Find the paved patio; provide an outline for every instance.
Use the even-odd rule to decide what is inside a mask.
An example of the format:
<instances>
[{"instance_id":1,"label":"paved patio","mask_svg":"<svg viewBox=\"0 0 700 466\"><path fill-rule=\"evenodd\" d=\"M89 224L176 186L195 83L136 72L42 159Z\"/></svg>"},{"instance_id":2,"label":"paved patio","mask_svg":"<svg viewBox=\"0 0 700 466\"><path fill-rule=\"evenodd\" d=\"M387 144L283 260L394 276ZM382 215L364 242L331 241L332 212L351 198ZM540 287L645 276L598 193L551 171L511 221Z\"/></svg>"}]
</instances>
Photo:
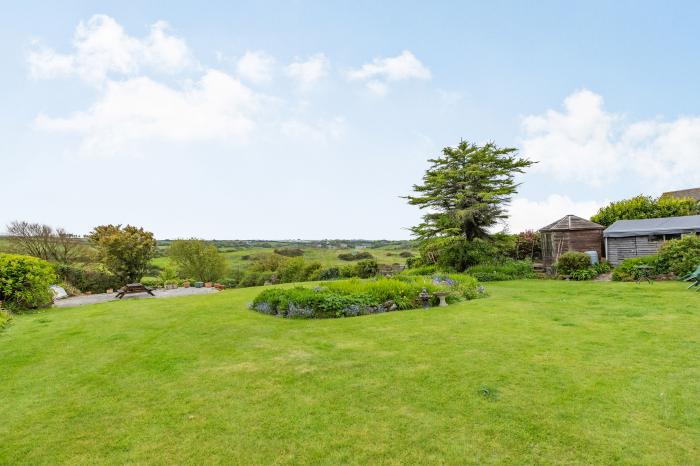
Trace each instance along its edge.
<instances>
[{"instance_id":1,"label":"paved patio","mask_svg":"<svg viewBox=\"0 0 700 466\"><path fill-rule=\"evenodd\" d=\"M153 299L215 293L219 290L212 288L193 288L195 287L185 288L180 288L168 290L160 289L153 290L155 296L151 296L146 293L141 293L126 295L122 300L133 299ZM116 300L116 293L109 293L86 295L76 296L58 300L53 304L57 307L71 307L106 302Z\"/></svg>"}]
</instances>

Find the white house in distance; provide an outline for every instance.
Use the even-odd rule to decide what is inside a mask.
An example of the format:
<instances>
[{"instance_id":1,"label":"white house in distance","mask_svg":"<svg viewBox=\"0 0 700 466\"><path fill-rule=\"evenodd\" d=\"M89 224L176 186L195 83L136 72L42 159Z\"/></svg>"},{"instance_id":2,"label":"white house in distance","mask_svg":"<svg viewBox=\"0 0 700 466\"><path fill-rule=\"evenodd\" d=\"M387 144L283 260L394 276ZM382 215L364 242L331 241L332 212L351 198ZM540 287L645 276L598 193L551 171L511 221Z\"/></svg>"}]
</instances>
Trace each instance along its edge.
<instances>
[{"instance_id":1,"label":"white house in distance","mask_svg":"<svg viewBox=\"0 0 700 466\"><path fill-rule=\"evenodd\" d=\"M634 220L618 220L605 230L603 234L607 260L614 266L618 265L624 259L651 255L656 254L664 241L680 238L687 235L700 235L700 215L648 219Z\"/></svg>"}]
</instances>

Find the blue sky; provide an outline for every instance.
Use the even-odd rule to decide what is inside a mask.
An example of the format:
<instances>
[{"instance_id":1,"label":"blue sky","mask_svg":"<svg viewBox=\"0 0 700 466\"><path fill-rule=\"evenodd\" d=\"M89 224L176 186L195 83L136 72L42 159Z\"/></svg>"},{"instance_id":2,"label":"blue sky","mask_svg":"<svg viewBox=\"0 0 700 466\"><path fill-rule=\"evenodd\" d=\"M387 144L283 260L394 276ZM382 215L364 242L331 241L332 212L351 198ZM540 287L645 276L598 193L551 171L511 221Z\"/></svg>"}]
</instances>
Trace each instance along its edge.
<instances>
[{"instance_id":1,"label":"blue sky","mask_svg":"<svg viewBox=\"0 0 700 466\"><path fill-rule=\"evenodd\" d=\"M38 220L82 234L101 223L128 223L145 226L159 237L250 238L404 238L421 213L401 199L420 178L429 157L462 139L519 147L521 154L539 162L522 180L521 190L511 207L510 231L539 227L569 212L586 217L607 201L638 194L700 186L699 5L689 2L380 2L294 2L151 2L147 5L122 2L17 2L4 5L0 23L0 142L0 225L16 219Z\"/></svg>"}]
</instances>

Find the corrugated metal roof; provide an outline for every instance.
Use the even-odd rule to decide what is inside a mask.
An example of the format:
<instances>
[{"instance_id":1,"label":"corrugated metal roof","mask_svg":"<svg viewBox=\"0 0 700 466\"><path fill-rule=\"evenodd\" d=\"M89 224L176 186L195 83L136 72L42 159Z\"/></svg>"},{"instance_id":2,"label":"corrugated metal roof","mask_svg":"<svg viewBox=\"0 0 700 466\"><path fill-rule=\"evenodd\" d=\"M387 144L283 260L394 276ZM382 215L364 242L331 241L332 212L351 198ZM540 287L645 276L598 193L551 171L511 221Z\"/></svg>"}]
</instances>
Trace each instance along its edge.
<instances>
[{"instance_id":1,"label":"corrugated metal roof","mask_svg":"<svg viewBox=\"0 0 700 466\"><path fill-rule=\"evenodd\" d=\"M604 237L617 237L640 236L656 234L676 234L700 231L700 215L634 220L618 220L604 231Z\"/></svg>"},{"instance_id":2,"label":"corrugated metal roof","mask_svg":"<svg viewBox=\"0 0 700 466\"><path fill-rule=\"evenodd\" d=\"M580 230L603 229L606 227L574 215L566 215L566 216L540 229L539 231L557 231Z\"/></svg>"}]
</instances>

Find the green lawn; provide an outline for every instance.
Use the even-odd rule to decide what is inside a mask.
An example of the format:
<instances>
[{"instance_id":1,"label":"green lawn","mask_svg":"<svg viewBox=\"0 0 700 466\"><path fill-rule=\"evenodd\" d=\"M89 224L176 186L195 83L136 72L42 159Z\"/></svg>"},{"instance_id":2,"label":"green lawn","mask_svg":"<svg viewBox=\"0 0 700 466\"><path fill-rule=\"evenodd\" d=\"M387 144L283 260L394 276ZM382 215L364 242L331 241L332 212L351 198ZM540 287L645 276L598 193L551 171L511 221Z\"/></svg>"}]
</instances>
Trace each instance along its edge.
<instances>
[{"instance_id":1,"label":"green lawn","mask_svg":"<svg viewBox=\"0 0 700 466\"><path fill-rule=\"evenodd\" d=\"M486 284L491 297L439 309L408 311L346 319L307 321L278 319L249 311L245 306L261 288L226 291L212 296L118 302L17 317L0 337L0 464L392 464L700 464L700 293L686 292L680 283L631 284L522 281Z\"/></svg>"}]
</instances>

